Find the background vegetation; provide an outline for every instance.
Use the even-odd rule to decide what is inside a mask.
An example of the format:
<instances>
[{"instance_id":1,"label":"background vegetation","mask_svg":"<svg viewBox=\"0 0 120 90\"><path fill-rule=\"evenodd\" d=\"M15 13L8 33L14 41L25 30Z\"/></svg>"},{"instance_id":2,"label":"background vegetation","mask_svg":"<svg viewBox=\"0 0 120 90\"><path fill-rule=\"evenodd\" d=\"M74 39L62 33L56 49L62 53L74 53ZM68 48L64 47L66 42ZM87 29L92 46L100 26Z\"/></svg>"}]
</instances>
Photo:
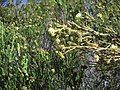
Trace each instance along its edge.
<instances>
[{"instance_id":1,"label":"background vegetation","mask_svg":"<svg viewBox=\"0 0 120 90\"><path fill-rule=\"evenodd\" d=\"M14 6L10 4L6 7L0 6L1 17L0 18L0 89L4 90L119 90L120 88L120 48L119 50L120 44L120 0L58 0L42 0L38 3L34 3L30 0L25 6L19 6L21 5Z\"/></svg>"}]
</instances>

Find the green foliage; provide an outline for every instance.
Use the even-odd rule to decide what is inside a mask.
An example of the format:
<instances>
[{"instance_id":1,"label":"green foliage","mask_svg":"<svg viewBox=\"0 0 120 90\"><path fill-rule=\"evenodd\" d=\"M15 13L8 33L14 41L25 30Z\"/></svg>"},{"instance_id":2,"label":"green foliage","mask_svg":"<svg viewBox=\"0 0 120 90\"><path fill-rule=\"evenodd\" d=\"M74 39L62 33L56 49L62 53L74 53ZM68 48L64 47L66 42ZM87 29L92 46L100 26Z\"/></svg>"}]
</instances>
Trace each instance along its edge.
<instances>
[{"instance_id":1,"label":"green foliage","mask_svg":"<svg viewBox=\"0 0 120 90\"><path fill-rule=\"evenodd\" d=\"M85 70L94 64L97 70L102 72L104 76L107 75L107 71L111 71L115 74L118 69L119 72L120 65L119 67L120 61L119 63L120 57L120 30L119 32L120 27L119 25L120 21L119 14L120 14L119 7L120 9L119 1L113 0L109 3L105 0L103 0L96 2L90 0L88 7L87 9L85 3L86 0L74 0L76 1L70 0L46 0L41 2L38 4L34 4L32 1L23 8L16 7L12 6L5 7L5 8L1 7L2 17L0 20L0 80L0 89L11 90L15 89L29 90L33 90L36 88L39 90L45 89L46 90L56 90L61 89L66 90L70 88L73 90L81 90L84 80ZM90 65L87 60L91 57L93 57L94 62ZM94 53L92 55L88 55L90 51ZM47 46L51 48L53 49L48 49ZM112 84L115 85L113 80Z\"/></svg>"}]
</instances>

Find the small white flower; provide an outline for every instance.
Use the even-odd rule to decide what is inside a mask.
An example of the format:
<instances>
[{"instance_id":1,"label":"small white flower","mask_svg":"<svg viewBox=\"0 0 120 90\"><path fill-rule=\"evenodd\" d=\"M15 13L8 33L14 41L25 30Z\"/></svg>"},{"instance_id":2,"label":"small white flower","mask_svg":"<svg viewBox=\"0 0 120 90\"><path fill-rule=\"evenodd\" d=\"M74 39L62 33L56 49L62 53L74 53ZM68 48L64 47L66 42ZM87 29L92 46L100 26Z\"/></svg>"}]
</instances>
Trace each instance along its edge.
<instances>
[{"instance_id":1,"label":"small white flower","mask_svg":"<svg viewBox=\"0 0 120 90\"><path fill-rule=\"evenodd\" d=\"M51 70L54 74L55 70L55 69L51 69Z\"/></svg>"},{"instance_id":2,"label":"small white flower","mask_svg":"<svg viewBox=\"0 0 120 90\"><path fill-rule=\"evenodd\" d=\"M19 28L19 27L15 27L17 31Z\"/></svg>"},{"instance_id":3,"label":"small white flower","mask_svg":"<svg viewBox=\"0 0 120 90\"><path fill-rule=\"evenodd\" d=\"M82 16L81 12L80 14L79 12L76 16L76 18L81 18Z\"/></svg>"},{"instance_id":4,"label":"small white flower","mask_svg":"<svg viewBox=\"0 0 120 90\"><path fill-rule=\"evenodd\" d=\"M58 51L55 51L55 53L58 53Z\"/></svg>"},{"instance_id":5,"label":"small white flower","mask_svg":"<svg viewBox=\"0 0 120 90\"><path fill-rule=\"evenodd\" d=\"M28 25L28 27L32 27L32 25Z\"/></svg>"}]
</instances>

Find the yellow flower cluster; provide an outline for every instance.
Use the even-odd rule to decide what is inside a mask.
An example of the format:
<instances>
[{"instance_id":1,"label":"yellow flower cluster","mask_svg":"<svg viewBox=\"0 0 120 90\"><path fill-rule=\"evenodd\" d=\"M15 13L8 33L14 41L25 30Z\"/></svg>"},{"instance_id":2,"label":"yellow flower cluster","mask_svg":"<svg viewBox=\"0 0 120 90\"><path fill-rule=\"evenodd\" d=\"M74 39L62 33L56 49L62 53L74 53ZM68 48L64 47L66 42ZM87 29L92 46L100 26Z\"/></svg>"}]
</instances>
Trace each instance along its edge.
<instances>
[{"instance_id":1,"label":"yellow flower cluster","mask_svg":"<svg viewBox=\"0 0 120 90\"><path fill-rule=\"evenodd\" d=\"M48 30L48 31L51 36L55 36L55 32L54 28L50 27Z\"/></svg>"}]
</instances>

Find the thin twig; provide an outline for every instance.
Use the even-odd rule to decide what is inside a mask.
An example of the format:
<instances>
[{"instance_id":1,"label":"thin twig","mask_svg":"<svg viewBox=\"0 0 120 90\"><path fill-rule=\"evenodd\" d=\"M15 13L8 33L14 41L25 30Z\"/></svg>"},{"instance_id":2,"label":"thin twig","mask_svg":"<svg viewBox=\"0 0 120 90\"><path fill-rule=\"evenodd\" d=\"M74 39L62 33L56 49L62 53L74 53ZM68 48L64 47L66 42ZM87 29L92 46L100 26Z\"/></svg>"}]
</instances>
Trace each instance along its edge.
<instances>
[{"instance_id":1,"label":"thin twig","mask_svg":"<svg viewBox=\"0 0 120 90\"><path fill-rule=\"evenodd\" d=\"M106 34L98 32L89 27L89 28L84 27L86 26L80 26L74 22L72 21L73 22L68 21L68 23L69 23L76 26L77 28L88 32L94 33L96 35L105 36L109 36L109 34Z\"/></svg>"}]
</instances>

